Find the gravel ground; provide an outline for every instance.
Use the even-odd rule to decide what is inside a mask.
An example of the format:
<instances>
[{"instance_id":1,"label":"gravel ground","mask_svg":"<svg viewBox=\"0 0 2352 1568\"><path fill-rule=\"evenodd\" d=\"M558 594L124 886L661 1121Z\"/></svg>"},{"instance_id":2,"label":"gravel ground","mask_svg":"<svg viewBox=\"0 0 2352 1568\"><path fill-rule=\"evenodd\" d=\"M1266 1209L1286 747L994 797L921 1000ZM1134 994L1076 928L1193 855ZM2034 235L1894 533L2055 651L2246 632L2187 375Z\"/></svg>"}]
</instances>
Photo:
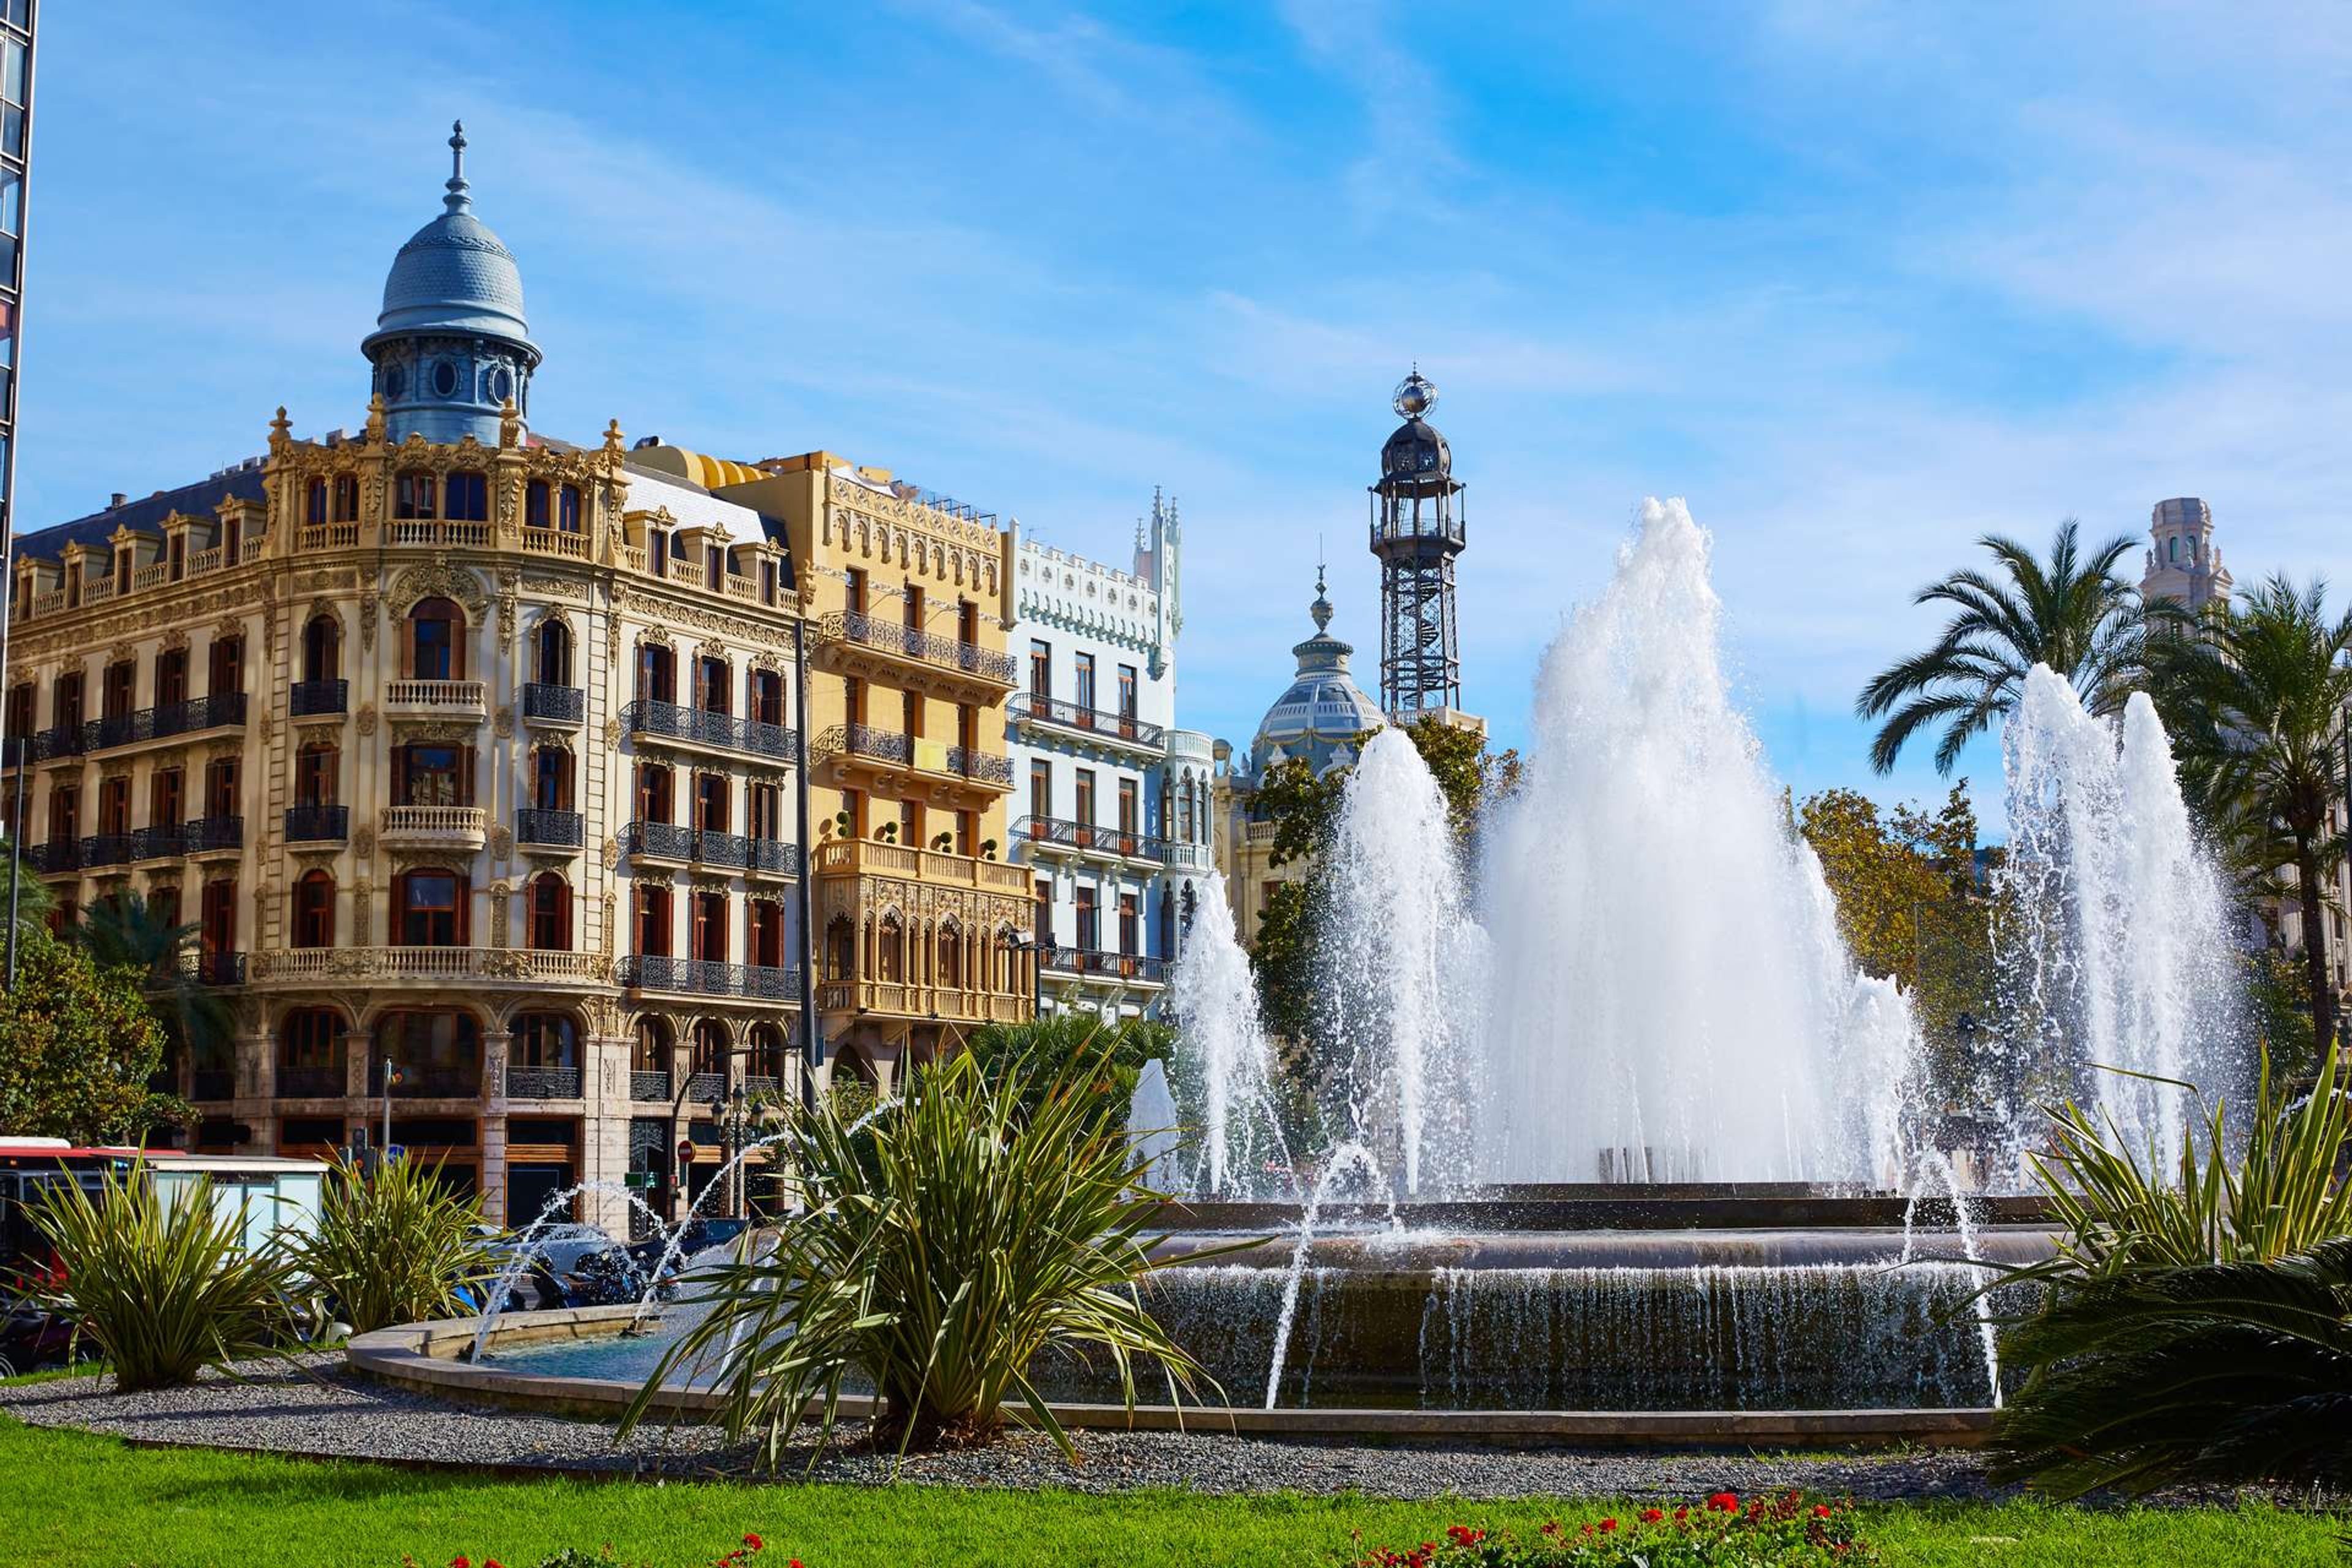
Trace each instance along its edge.
<instances>
[{"instance_id":1,"label":"gravel ground","mask_svg":"<svg viewBox=\"0 0 2352 1568\"><path fill-rule=\"evenodd\" d=\"M1958 1449L1824 1453L1790 1458L1726 1453L1534 1449L1419 1442L1390 1447L1198 1432L1078 1433L1079 1463L1067 1463L1045 1438L1019 1432L986 1447L909 1458L899 1479L932 1485L1065 1489L1091 1493L1174 1487L1211 1493L1354 1492L1374 1497L1692 1496L1726 1489L1745 1494L1790 1486L1866 1500L1994 1496L1978 1456ZM148 1441L313 1456L456 1466L685 1476L746 1475L751 1456L710 1427L646 1428L618 1446L606 1426L530 1413L478 1408L371 1384L345 1373L338 1358L313 1357L299 1370L276 1362L247 1365L238 1379L211 1375L191 1388L118 1395L100 1380L74 1379L0 1388L0 1412L34 1425L79 1427ZM810 1479L850 1484L887 1483L890 1459L854 1447L830 1454ZM799 1479L805 1454L783 1472Z\"/></svg>"}]
</instances>

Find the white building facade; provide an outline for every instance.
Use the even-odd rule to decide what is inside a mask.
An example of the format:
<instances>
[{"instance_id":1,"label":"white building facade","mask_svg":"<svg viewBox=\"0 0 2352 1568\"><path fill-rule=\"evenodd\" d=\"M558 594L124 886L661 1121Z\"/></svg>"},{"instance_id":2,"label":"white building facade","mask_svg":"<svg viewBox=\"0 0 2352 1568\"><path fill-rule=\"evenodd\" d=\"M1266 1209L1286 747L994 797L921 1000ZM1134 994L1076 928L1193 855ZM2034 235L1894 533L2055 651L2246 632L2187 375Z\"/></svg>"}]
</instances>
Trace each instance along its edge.
<instances>
[{"instance_id":1,"label":"white building facade","mask_svg":"<svg viewBox=\"0 0 2352 1568\"><path fill-rule=\"evenodd\" d=\"M1176 728L1176 640L1181 624L1178 574L1181 534L1175 507L1155 495L1150 518L1139 528L1131 570L1119 570L1019 537L1015 543L1014 613L1007 647L1021 665L1022 689L1008 703L1009 746L1015 793L1009 858L1032 869L1036 983L1040 1013L1083 1012L1112 1019L1156 1014L1179 938L1210 867L1210 741Z\"/></svg>"}]
</instances>

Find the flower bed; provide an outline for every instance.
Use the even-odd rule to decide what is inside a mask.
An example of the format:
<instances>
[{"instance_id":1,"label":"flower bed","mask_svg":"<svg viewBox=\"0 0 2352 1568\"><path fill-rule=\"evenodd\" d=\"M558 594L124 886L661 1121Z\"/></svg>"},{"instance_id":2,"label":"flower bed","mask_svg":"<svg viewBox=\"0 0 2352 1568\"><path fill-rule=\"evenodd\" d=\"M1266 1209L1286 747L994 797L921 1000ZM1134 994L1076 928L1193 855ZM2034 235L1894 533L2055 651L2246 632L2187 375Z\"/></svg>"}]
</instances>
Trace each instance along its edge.
<instances>
[{"instance_id":1,"label":"flower bed","mask_svg":"<svg viewBox=\"0 0 2352 1568\"><path fill-rule=\"evenodd\" d=\"M1876 1552L1854 1535L1851 1503L1822 1501L1791 1489L1770 1499L1740 1500L1730 1492L1715 1493L1702 1504L1645 1508L1627 1516L1607 1516L1578 1524L1549 1521L1528 1538L1461 1523L1447 1526L1441 1538L1407 1547L1372 1546L1354 1560L1360 1568L1545 1568L1572 1564L1581 1568L1687 1568L1687 1564L1716 1568L1797 1568L1877 1562Z\"/></svg>"},{"instance_id":2,"label":"flower bed","mask_svg":"<svg viewBox=\"0 0 2352 1568\"><path fill-rule=\"evenodd\" d=\"M539 1562L535 1568L638 1568L615 1557L612 1544L607 1542L595 1556L570 1547ZM741 1538L741 1543L712 1560L711 1568L746 1568L750 1557L765 1550L764 1539L757 1532L746 1532ZM463 1553L451 1559L446 1568L505 1568L497 1557L485 1557L478 1560ZM421 1568L414 1557L403 1557L403 1568ZM800 1559L792 1557L785 1568L803 1568Z\"/></svg>"}]
</instances>

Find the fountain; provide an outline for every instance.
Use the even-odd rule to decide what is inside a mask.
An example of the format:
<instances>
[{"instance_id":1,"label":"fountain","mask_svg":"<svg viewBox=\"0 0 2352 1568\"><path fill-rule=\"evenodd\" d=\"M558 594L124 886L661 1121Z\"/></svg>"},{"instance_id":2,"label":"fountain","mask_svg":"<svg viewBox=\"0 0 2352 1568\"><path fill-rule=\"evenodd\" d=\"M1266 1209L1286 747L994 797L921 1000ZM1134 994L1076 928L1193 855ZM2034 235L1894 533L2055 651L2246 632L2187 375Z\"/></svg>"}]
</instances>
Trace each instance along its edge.
<instances>
[{"instance_id":1,"label":"fountain","mask_svg":"<svg viewBox=\"0 0 2352 1568\"><path fill-rule=\"evenodd\" d=\"M1292 1152L1276 1114L1277 1067L1222 887L1205 889L1166 997L1182 1043L1167 1081L1139 1086L1141 1131L1174 1113L1196 1131L1188 1169L1152 1148L1153 1171L1183 1191L1146 1303L1225 1388L1251 1429L1435 1431L1588 1440L1965 1441L1980 1435L2001 1383L1984 1266L2032 1262L2051 1250L2041 1202L2019 1194L2031 1100L2053 1087L2095 1095L2126 1137L2178 1137L2179 1091L2095 1067L2174 1077L2225 1064L2237 1017L2221 889L2192 839L2160 724L2143 698L2113 722L2086 714L2064 682L2037 670L2005 738L2012 855L1997 888L2005 1003L1962 1119L2005 1125L2010 1152L1964 1174L1926 1079L1909 1003L1894 984L1860 973L1841 941L1832 896L1724 677L1706 537L1679 501L1648 502L1604 592L1570 617L1542 664L1526 776L1466 850L1411 739L1383 731L1362 746L1322 867L1325 968L1314 1038L1291 1045L1332 1131L1328 1148ZM652 1364L658 1345L567 1346L557 1366L609 1372ZM1036 1373L1056 1400L1101 1399L1105 1385L1061 1367ZM1250 1236L1257 1245L1186 1265L1190 1254Z\"/></svg>"}]
</instances>

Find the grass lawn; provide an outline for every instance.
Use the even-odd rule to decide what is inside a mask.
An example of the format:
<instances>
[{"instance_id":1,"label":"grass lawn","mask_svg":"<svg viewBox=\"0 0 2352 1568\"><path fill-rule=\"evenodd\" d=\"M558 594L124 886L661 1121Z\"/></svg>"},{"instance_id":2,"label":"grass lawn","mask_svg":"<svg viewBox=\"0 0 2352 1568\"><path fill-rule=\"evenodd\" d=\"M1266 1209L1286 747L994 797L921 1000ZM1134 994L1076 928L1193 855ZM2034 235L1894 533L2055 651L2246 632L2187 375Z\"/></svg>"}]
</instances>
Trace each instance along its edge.
<instances>
[{"instance_id":1,"label":"grass lawn","mask_svg":"<svg viewBox=\"0 0 2352 1568\"><path fill-rule=\"evenodd\" d=\"M609 1540L625 1562L705 1564L751 1530L766 1538L765 1565L796 1555L810 1568L906 1568L918 1564L1332 1564L1346 1559L1353 1529L1371 1541L1403 1544L1435 1535L1448 1521L1529 1527L1553 1516L1578 1521L1611 1510L1594 1503L1405 1503L1293 1497L1223 1500L1167 1491L1100 1500L1072 1494L772 1486L519 1481L194 1451L138 1451L98 1435L32 1428L0 1417L0 1554L14 1568L196 1568L205 1565L397 1568L404 1554L435 1568L459 1553L524 1568L566 1545L593 1552ZM1932 1505L1874 1508L1865 1527L1889 1563L2144 1568L2161 1564L2343 1565L2336 1521L2265 1510L2099 1512L2031 1505Z\"/></svg>"}]
</instances>

